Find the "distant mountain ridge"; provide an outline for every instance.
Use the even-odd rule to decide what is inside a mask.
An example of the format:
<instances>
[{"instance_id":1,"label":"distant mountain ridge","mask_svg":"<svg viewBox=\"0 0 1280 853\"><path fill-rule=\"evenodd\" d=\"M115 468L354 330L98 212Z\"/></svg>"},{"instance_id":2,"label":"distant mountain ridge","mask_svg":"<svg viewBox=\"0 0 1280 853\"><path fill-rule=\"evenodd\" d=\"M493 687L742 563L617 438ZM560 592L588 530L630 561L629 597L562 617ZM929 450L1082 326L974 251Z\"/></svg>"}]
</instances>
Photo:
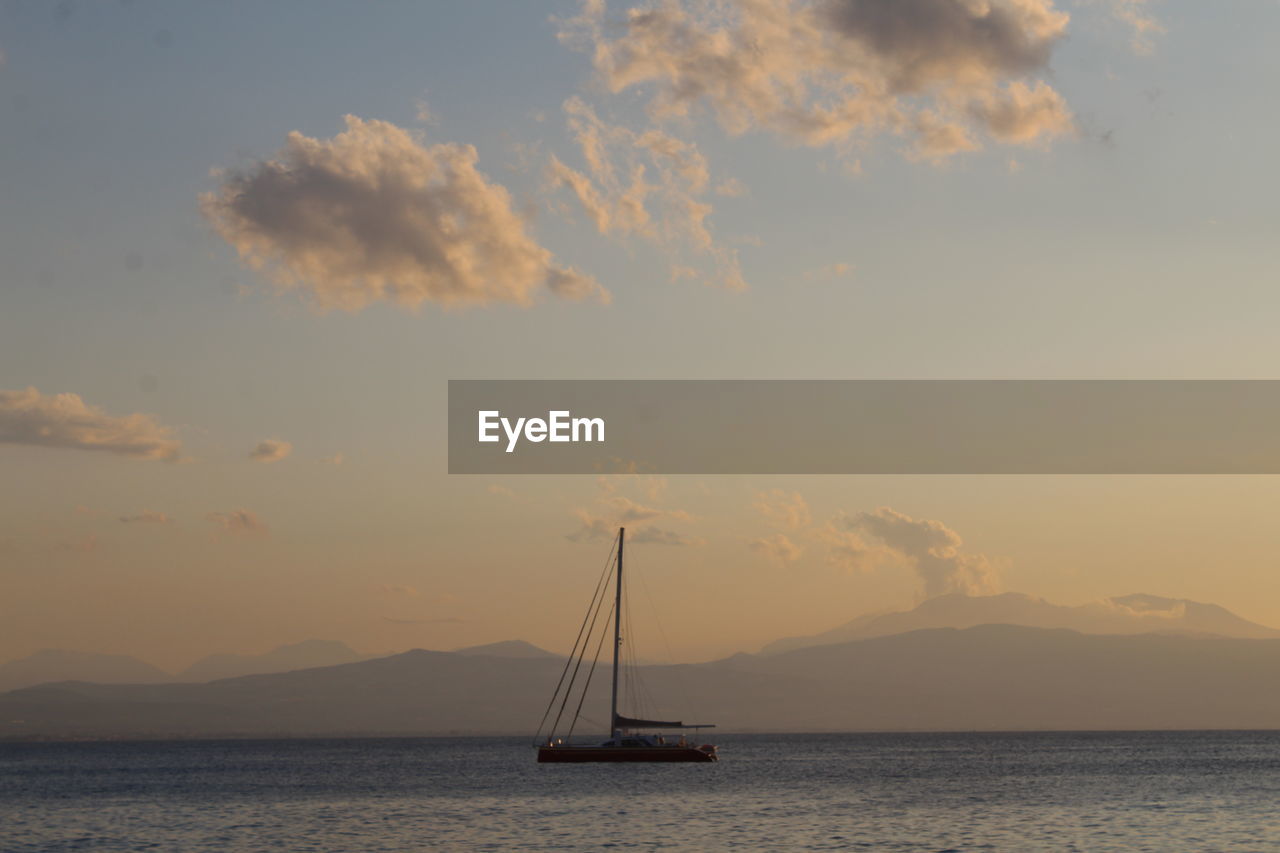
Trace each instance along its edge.
<instances>
[{"instance_id":1,"label":"distant mountain ridge","mask_svg":"<svg viewBox=\"0 0 1280 853\"><path fill-rule=\"evenodd\" d=\"M131 656L50 649L44 649L23 658L0 664L0 692L7 691L51 681L89 681L113 683L157 683L170 680L171 676L159 668Z\"/></svg>"},{"instance_id":2,"label":"distant mountain ridge","mask_svg":"<svg viewBox=\"0 0 1280 853\"><path fill-rule=\"evenodd\" d=\"M57 650L42 650L26 657L0 664L0 693L43 684L72 681L106 684L151 684L175 681L199 683L242 676L278 673L358 662L389 655L360 654L340 641L308 640L280 646L261 654L214 654L201 659L174 676L133 656ZM564 659L560 656L518 639L457 649L455 653L461 655L481 655L519 659Z\"/></svg>"},{"instance_id":3,"label":"distant mountain ridge","mask_svg":"<svg viewBox=\"0 0 1280 853\"><path fill-rule=\"evenodd\" d=\"M929 629L767 655L742 654L707 664L640 667L646 694L683 703L680 708L654 707L655 716L715 722L722 731L784 731L1280 729L1280 639L1241 639L1199 635L1089 635L1069 630L987 625L965 629ZM499 734L532 733L562 668L559 660L417 650L349 664L198 683L111 685L64 681L0 694L0 738ZM599 735L608 701L608 667L602 665L586 698L580 735Z\"/></svg>"},{"instance_id":4,"label":"distant mountain ridge","mask_svg":"<svg viewBox=\"0 0 1280 853\"><path fill-rule=\"evenodd\" d=\"M214 654L201 659L177 675L177 680L201 682L247 675L284 672L294 670L356 662L371 657L356 652L340 641L307 640L301 642L283 645L264 653L256 655L234 654Z\"/></svg>"},{"instance_id":5,"label":"distant mountain ridge","mask_svg":"<svg viewBox=\"0 0 1280 853\"><path fill-rule=\"evenodd\" d=\"M499 657L524 659L533 658L560 658L562 657L525 641L517 640L510 640L456 649L454 653L462 655L487 655Z\"/></svg>"},{"instance_id":6,"label":"distant mountain ridge","mask_svg":"<svg viewBox=\"0 0 1280 853\"><path fill-rule=\"evenodd\" d=\"M935 628L966 628L989 624L1004 624L1053 629L1064 628L1088 634L1140 634L1144 633L1197 634L1253 639L1280 638L1280 630L1250 622L1217 605L1144 594L1125 595L1079 606L1057 605L1019 592L985 596L944 595L926 600L912 610L864 615L840 626L815 635L780 639L763 647L762 654L776 654L797 649Z\"/></svg>"}]
</instances>

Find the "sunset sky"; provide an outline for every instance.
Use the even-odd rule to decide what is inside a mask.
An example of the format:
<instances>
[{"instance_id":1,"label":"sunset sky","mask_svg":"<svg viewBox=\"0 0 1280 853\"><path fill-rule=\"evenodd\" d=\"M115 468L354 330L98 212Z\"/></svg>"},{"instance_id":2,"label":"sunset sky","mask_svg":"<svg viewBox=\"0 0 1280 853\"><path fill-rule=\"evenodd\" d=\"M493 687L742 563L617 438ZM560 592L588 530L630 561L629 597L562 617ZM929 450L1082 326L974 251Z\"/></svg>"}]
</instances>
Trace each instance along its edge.
<instances>
[{"instance_id":1,"label":"sunset sky","mask_svg":"<svg viewBox=\"0 0 1280 853\"><path fill-rule=\"evenodd\" d=\"M47 647L131 654L173 670L211 652L254 652L309 638L339 639L364 652L455 647L515 638L566 651L619 522L660 541L631 551L666 635L641 657L704 660L830 627L872 610L903 609L933 591L1019 591L1069 605L1137 591L1222 604L1246 618L1280 627L1280 481L1273 477L450 477L445 471L446 380L466 378L1088 378L1280 378L1275 87L1280 4L1258 0L745 0L735 3L308 3L15 2L0 8L0 662Z\"/></svg>"}]
</instances>

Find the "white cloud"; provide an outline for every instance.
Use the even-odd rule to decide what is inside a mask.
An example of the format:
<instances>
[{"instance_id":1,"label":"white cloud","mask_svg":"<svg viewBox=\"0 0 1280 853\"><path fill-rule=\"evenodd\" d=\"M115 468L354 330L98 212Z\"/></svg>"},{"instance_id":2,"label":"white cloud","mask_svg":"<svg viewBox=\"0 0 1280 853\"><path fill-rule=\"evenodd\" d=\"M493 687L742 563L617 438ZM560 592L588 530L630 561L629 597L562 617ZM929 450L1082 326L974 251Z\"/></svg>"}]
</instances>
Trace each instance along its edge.
<instances>
[{"instance_id":1,"label":"white cloud","mask_svg":"<svg viewBox=\"0 0 1280 853\"><path fill-rule=\"evenodd\" d=\"M252 267L268 271L282 287L302 289L321 309L338 308L354 311L381 300L411 308L426 302L458 307L502 303L529 305L542 290L564 298L609 300L607 292L589 276L554 263L552 255L527 233L525 221L513 210L510 193L477 170L477 150L468 144L424 144L416 134L389 123L346 116L346 131L323 141L292 131L275 159L222 175L219 190L201 196L201 210L218 232Z\"/></svg>"},{"instance_id":2,"label":"white cloud","mask_svg":"<svg viewBox=\"0 0 1280 853\"><path fill-rule=\"evenodd\" d=\"M172 437L172 429L161 425L148 414L109 415L100 408L86 403L75 393L64 393L45 396L33 387L18 391L0 390L0 442L36 446L102 451L143 459L177 460L180 453L180 442Z\"/></svg>"},{"instance_id":3,"label":"white cloud","mask_svg":"<svg viewBox=\"0 0 1280 853\"><path fill-rule=\"evenodd\" d=\"M292 452L293 447L290 442L277 439L267 439L258 443L248 455L251 460L268 464L282 460Z\"/></svg>"}]
</instances>

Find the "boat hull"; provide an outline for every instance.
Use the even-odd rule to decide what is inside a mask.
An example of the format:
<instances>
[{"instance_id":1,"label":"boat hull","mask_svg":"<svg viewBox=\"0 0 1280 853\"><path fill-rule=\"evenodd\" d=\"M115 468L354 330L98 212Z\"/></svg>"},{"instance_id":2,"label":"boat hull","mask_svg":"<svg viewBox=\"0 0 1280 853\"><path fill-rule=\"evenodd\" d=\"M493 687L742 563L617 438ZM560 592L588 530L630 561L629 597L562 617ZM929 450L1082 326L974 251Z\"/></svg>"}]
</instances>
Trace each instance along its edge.
<instances>
[{"instance_id":1,"label":"boat hull","mask_svg":"<svg viewBox=\"0 0 1280 853\"><path fill-rule=\"evenodd\" d=\"M714 762L719 760L714 747L689 747L667 746L643 747L545 746L538 749L538 763L627 762Z\"/></svg>"}]
</instances>

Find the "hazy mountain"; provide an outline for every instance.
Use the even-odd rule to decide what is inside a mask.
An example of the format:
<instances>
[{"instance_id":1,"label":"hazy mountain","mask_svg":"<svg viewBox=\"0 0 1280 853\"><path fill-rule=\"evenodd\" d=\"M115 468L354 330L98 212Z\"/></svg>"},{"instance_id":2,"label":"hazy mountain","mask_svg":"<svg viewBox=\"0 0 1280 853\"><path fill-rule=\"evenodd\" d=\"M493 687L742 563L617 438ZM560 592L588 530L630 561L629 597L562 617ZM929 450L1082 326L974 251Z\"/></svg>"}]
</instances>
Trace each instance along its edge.
<instances>
[{"instance_id":1,"label":"hazy mountain","mask_svg":"<svg viewBox=\"0 0 1280 853\"><path fill-rule=\"evenodd\" d=\"M319 640L308 640L299 643L284 645L258 655L226 654L214 654L201 659L179 674L176 679L183 681L206 681L255 674L273 673L356 662L370 657L356 652L342 642Z\"/></svg>"},{"instance_id":2,"label":"hazy mountain","mask_svg":"<svg viewBox=\"0 0 1280 853\"><path fill-rule=\"evenodd\" d=\"M925 630L769 655L741 655L708 664L640 668L648 694L669 700L659 707L623 709L718 725L724 730L935 730L1280 728L1280 640L1157 634L1118 636L989 624L977 628ZM367 734L533 733L562 667L556 658L515 658L418 650L346 665L193 684L117 685L66 683L29 688L0 695L0 736L171 736ZM608 667L596 673L578 732L599 733L607 721Z\"/></svg>"},{"instance_id":3,"label":"hazy mountain","mask_svg":"<svg viewBox=\"0 0 1280 853\"><path fill-rule=\"evenodd\" d=\"M1207 634L1241 638L1280 638L1280 631L1250 622L1217 605L1139 594L1117 597L1079 606L1061 606L1019 592L985 596L947 595L929 599L909 611L865 615L833 629L816 635L781 639L766 646L761 652L772 654L808 647L888 635L929 628L964 628L987 624L1007 624L1043 628L1064 628L1091 634L1129 634L1152 633Z\"/></svg>"},{"instance_id":4,"label":"hazy mountain","mask_svg":"<svg viewBox=\"0 0 1280 853\"><path fill-rule=\"evenodd\" d=\"M47 649L0 665L0 692L48 682L71 680L91 681L105 683L151 683L167 681L171 678L167 673L139 659L129 656Z\"/></svg>"},{"instance_id":5,"label":"hazy mountain","mask_svg":"<svg viewBox=\"0 0 1280 853\"><path fill-rule=\"evenodd\" d=\"M559 656L527 642L518 640L511 640L461 648L454 651L458 655L488 655L509 658L558 658Z\"/></svg>"}]
</instances>

